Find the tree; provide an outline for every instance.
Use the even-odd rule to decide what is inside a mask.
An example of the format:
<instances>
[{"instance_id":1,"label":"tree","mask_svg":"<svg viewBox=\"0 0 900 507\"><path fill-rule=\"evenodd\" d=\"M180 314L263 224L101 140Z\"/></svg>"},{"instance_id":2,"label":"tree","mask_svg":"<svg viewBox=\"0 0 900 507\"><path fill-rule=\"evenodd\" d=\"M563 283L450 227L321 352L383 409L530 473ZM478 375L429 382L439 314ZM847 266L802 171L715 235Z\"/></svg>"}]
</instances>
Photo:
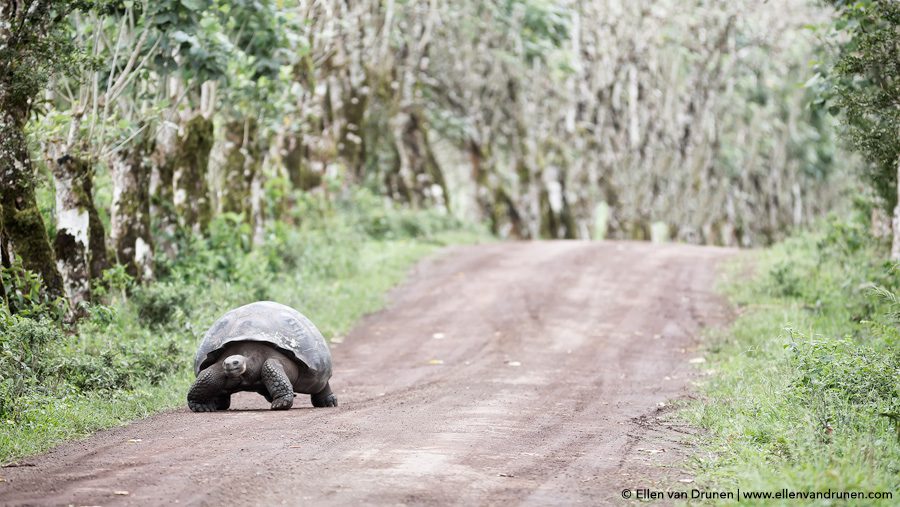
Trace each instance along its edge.
<instances>
[{"instance_id":1,"label":"tree","mask_svg":"<svg viewBox=\"0 0 900 507\"><path fill-rule=\"evenodd\" d=\"M38 97L51 75L72 66L76 52L62 31L67 15L77 6L76 2L45 0L22 2L3 0L0 4L0 216L0 241L9 247L12 254L22 259L24 267L41 275L45 287L50 294L63 295L63 281L58 270L44 223L35 199L33 167L25 136L24 129Z\"/></svg>"},{"instance_id":2,"label":"tree","mask_svg":"<svg viewBox=\"0 0 900 507\"><path fill-rule=\"evenodd\" d=\"M893 235L891 259L900 262L900 2L893 0L831 0L838 12L834 25L837 31L848 34L850 38L843 46L831 77L832 111L841 112L847 138L854 149L862 154L868 164L866 174L885 210L893 213L892 227Z\"/></svg>"}]
</instances>

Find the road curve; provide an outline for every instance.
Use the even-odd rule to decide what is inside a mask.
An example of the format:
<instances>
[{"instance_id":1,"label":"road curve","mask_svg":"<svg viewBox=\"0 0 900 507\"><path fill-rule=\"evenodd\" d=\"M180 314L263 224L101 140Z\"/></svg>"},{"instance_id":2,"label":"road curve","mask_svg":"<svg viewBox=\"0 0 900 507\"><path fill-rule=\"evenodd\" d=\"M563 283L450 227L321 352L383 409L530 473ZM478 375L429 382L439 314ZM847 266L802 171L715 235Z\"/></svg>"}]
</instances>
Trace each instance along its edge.
<instances>
[{"instance_id":1,"label":"road curve","mask_svg":"<svg viewBox=\"0 0 900 507\"><path fill-rule=\"evenodd\" d=\"M683 475L677 466L685 451L683 429L666 413L672 401L686 395L696 371L690 364L701 328L726 322L729 310L713 292L716 263L735 253L729 249L627 242L558 242L501 243L449 248L416 266L407 282L391 293L387 309L364 318L342 343L333 345L335 371L332 383L342 405L336 409L312 409L302 396L288 412L271 412L260 395L236 395L230 411L197 415L182 408L101 433L28 460L32 466L2 469L0 505L175 505L516 504L523 505L620 503L623 488L672 488Z\"/></svg>"}]
</instances>

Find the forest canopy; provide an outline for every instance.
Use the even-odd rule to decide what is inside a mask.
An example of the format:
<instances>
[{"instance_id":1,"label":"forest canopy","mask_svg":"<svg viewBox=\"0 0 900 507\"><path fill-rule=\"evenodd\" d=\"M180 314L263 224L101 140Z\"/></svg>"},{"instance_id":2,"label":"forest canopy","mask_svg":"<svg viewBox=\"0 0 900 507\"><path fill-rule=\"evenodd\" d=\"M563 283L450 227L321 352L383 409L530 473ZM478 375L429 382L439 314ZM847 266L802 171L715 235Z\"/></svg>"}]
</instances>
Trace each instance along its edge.
<instances>
[{"instance_id":1,"label":"forest canopy","mask_svg":"<svg viewBox=\"0 0 900 507\"><path fill-rule=\"evenodd\" d=\"M834 118L818 103L817 68L833 49L825 35L835 13L825 5L799 0L778 3L698 1L687 13L682 2L503 0L483 2L177 0L157 2L36 0L27 4L5 2L0 18L3 163L3 260L8 267L18 258L23 267L40 275L52 295L66 294L74 305L89 298L91 282L116 263L137 279L153 279L159 258L173 258L184 238L207 234L212 217L234 214L251 227L253 243L261 243L274 222L292 219L298 194L336 196L362 186L397 206L440 211L468 222L484 222L496 236L515 238L665 239L702 244L752 246L768 244L843 204L853 171L837 161Z\"/></svg>"}]
</instances>

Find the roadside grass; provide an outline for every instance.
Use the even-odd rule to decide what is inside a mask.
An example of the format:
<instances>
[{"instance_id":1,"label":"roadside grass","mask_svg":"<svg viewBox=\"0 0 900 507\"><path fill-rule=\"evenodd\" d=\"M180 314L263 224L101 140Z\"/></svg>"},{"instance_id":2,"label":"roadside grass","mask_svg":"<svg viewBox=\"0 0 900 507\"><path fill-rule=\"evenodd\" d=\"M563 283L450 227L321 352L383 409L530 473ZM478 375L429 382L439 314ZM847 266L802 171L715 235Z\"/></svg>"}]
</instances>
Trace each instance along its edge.
<instances>
[{"instance_id":1,"label":"roadside grass","mask_svg":"<svg viewBox=\"0 0 900 507\"><path fill-rule=\"evenodd\" d=\"M681 412L693 424L702 428L700 450L692 465L697 475L697 489L741 491L829 491L892 492L894 503L900 498L900 334L900 306L897 299L900 277L895 265L878 261L887 258L886 246L870 238L863 219L849 223L832 221L819 232L801 235L754 255L749 265L746 258L733 265L723 277L723 288L740 314L729 329L716 331L707 341L707 375L701 385L701 398ZM796 505L798 500L771 501L766 504ZM817 500L824 506L835 501Z\"/></svg>"},{"instance_id":2,"label":"roadside grass","mask_svg":"<svg viewBox=\"0 0 900 507\"><path fill-rule=\"evenodd\" d=\"M270 226L265 244L249 247L250 230L235 216L218 217L206 237L182 242L176 260L158 262L159 280L141 287L133 283L120 267L111 269L98 289L104 303L88 307L89 315L71 330L47 318L47 301L28 301L36 306L30 316L10 315L0 304L0 462L4 463L47 450L56 444L185 404L184 395L193 379L192 364L195 348L208 326L228 309L257 300L275 300L296 308L308 316L328 339L345 334L362 315L382 308L385 293L402 280L413 263L444 245L487 241L489 236L438 213L387 208L371 195L359 192L346 201L332 203L312 198L302 205L303 215L293 224L277 223Z\"/></svg>"}]
</instances>

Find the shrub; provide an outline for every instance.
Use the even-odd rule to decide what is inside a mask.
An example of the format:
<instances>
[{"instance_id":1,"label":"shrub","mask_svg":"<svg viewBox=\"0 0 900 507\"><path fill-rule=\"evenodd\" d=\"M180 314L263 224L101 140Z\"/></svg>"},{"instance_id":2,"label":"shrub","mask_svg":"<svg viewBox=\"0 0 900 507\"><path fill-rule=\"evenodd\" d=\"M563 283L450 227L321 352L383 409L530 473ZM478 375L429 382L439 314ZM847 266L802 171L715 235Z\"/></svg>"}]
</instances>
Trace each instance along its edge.
<instances>
[{"instance_id":1,"label":"shrub","mask_svg":"<svg viewBox=\"0 0 900 507\"><path fill-rule=\"evenodd\" d=\"M793 364L797 371L797 376L793 383L795 394L807 405L816 407L818 416L827 423L841 417L844 402L857 409L873 414L899 411L900 405L900 351L878 351L845 338L833 339L813 340L803 343L794 343L791 347ZM841 402L836 405L831 400Z\"/></svg>"},{"instance_id":2,"label":"shrub","mask_svg":"<svg viewBox=\"0 0 900 507\"><path fill-rule=\"evenodd\" d=\"M43 291L41 277L37 274L23 268L21 259L16 259L9 268L0 266L0 296L2 300L0 307L0 319L4 315L10 315L13 311L20 316L26 317L30 316L59 321L63 319L67 310L67 303L61 298L51 298Z\"/></svg>"},{"instance_id":3,"label":"shrub","mask_svg":"<svg viewBox=\"0 0 900 507\"><path fill-rule=\"evenodd\" d=\"M156 328L171 324L177 316L184 316L189 314L192 300L192 293L197 292L182 284L167 282L161 282L140 287L133 292L132 299L140 322L145 325Z\"/></svg>"},{"instance_id":4,"label":"shrub","mask_svg":"<svg viewBox=\"0 0 900 507\"><path fill-rule=\"evenodd\" d=\"M900 303L897 267L883 261L887 256L887 244L869 235L863 213L849 221L832 220L813 233L802 234L757 255L760 276L748 282L738 271L728 290L745 309L730 330L709 347L711 367L716 371L706 387L707 399L691 408L693 421L709 430L706 437L709 453L697 460L712 482L758 489L821 489L894 490L900 470Z\"/></svg>"},{"instance_id":5,"label":"shrub","mask_svg":"<svg viewBox=\"0 0 900 507\"><path fill-rule=\"evenodd\" d=\"M20 398L39 389L43 378L48 372L44 366L43 355L47 346L62 341L63 336L58 325L48 320L35 320L17 315L9 315L0 319L0 417L8 417L15 409Z\"/></svg>"},{"instance_id":6,"label":"shrub","mask_svg":"<svg viewBox=\"0 0 900 507\"><path fill-rule=\"evenodd\" d=\"M301 194L303 213L293 217L294 222L268 223L263 242L251 246L252 230L238 215L228 214L213 219L207 235L176 237L177 257L157 256L157 281L138 286L120 265L107 270L94 284L96 301L85 308L85 317L68 329L55 317L45 317L52 303L31 294L32 274L18 273L25 282L19 309L29 308L28 316L13 313L4 305L0 307L0 418L13 424L0 425L0 460L43 449L63 439L183 402L183 394L191 377L191 356L204 330L226 310L255 300L274 299L301 308L312 317L325 334L343 332L357 317L377 307L383 292L400 277L411 261L430 250L431 245L374 241L364 225L373 206L383 211L393 237L422 237L452 227L453 222L437 215L394 209L363 193L350 193L337 204L317 195ZM421 225L413 225L419 216L424 217ZM81 415L70 421L73 410Z\"/></svg>"}]
</instances>

